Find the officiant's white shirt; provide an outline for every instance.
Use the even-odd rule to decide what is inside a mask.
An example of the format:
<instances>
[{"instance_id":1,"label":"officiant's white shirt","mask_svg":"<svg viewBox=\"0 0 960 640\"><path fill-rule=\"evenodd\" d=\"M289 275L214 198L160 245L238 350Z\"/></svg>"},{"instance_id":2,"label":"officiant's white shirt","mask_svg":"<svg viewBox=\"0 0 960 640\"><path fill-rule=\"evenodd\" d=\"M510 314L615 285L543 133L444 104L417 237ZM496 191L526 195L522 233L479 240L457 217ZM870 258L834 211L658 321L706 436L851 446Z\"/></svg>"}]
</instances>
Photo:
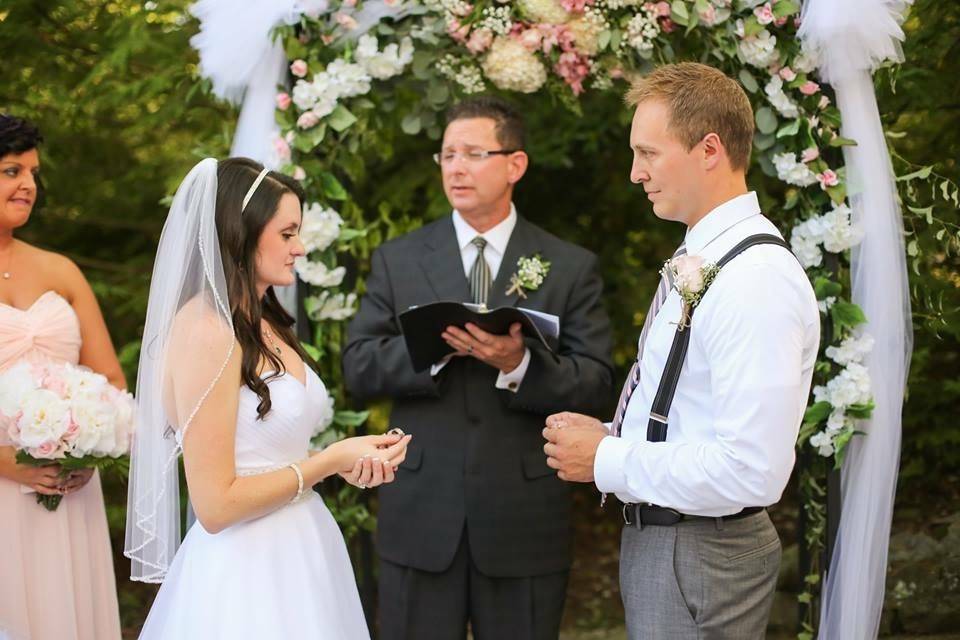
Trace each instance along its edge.
<instances>
[{"instance_id":1,"label":"officiant's white shirt","mask_svg":"<svg viewBox=\"0 0 960 640\"><path fill-rule=\"evenodd\" d=\"M496 280L510 238L517 222L517 213L514 205L511 201L508 217L484 233L478 233L462 216L456 209L452 213L452 219L463 264L465 278L469 278L469 274L480 250L471 242L479 235L487 241L484 251L484 257L490 269L491 282ZM510 373L500 373L495 383L496 387L514 392L518 390L528 368L531 356L528 348L526 348L521 363ZM432 365L430 374L435 377L449 360Z\"/></svg>"},{"instance_id":2,"label":"officiant's white shirt","mask_svg":"<svg viewBox=\"0 0 960 640\"><path fill-rule=\"evenodd\" d=\"M795 461L794 447L807 401L819 344L819 310L810 282L797 260L784 248L774 245L759 245L746 250L723 268L694 312L688 351L668 419L667 442L655 443L645 441L649 415L681 314L680 295L672 289L651 327L641 363L639 385L629 401L619 438L610 436L601 440L594 467L597 488L629 503L644 502L677 509L683 513L715 517L735 513L745 507L771 505L780 499ZM686 233L687 253L715 263L741 240L753 234L781 234L761 213L755 192L750 192L718 206Z\"/></svg>"}]
</instances>

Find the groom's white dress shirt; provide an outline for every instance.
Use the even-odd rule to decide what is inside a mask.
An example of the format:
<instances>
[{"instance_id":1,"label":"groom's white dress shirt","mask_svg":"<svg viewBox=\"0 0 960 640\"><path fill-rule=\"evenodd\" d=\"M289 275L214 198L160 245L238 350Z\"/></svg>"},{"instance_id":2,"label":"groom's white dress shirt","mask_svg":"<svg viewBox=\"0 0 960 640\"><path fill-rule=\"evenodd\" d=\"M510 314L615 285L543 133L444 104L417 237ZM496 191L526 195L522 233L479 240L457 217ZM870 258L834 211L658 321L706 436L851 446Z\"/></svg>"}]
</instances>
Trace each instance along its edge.
<instances>
[{"instance_id":1,"label":"groom's white dress shirt","mask_svg":"<svg viewBox=\"0 0 960 640\"><path fill-rule=\"evenodd\" d=\"M462 216L457 209L453 211L452 218L463 265L465 277L469 278L470 271L480 251L472 242L478 235L487 241L484 251L484 257L490 269L491 282L496 280L509 241L517 222L517 213L514 205L511 201L509 216L495 226L483 233L478 233ZM494 385L498 388L516 392L524 379L531 357L529 348L525 348L521 363L513 370L508 373L500 373ZM431 375L436 376L449 360L445 360L431 366Z\"/></svg>"},{"instance_id":2,"label":"groom's white dress shirt","mask_svg":"<svg viewBox=\"0 0 960 640\"><path fill-rule=\"evenodd\" d=\"M807 401L819 344L819 309L808 278L794 256L776 244L750 247L723 268L696 309L692 323L689 348L668 418L669 426L666 442L647 442L646 434L650 411L682 311L679 294L672 289L650 328L640 366L640 382L626 409L620 437L608 436L601 441L594 465L596 486L603 492L614 493L625 503L643 502L673 508L687 514L716 517L735 513L746 507L771 505L779 500L795 461L794 447ZM687 254L703 257L706 263L716 262L745 237L756 234L781 234L761 213L755 192L750 192L718 206L686 233Z\"/></svg>"}]
</instances>

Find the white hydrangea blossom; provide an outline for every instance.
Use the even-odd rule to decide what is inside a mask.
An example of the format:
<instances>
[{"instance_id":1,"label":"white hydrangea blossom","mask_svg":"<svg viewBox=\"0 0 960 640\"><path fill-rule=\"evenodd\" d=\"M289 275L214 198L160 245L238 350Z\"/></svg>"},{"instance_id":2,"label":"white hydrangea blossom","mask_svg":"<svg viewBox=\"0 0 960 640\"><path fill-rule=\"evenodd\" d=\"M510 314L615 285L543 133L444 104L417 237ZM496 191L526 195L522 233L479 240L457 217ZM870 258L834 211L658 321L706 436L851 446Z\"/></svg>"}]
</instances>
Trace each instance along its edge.
<instances>
[{"instance_id":1,"label":"white hydrangea blossom","mask_svg":"<svg viewBox=\"0 0 960 640\"><path fill-rule=\"evenodd\" d=\"M772 75L764 89L769 101L780 114L787 118L795 118L799 117L800 113L798 105L790 98L786 94L783 90L783 79L778 75Z\"/></svg>"},{"instance_id":2,"label":"white hydrangea blossom","mask_svg":"<svg viewBox=\"0 0 960 640\"><path fill-rule=\"evenodd\" d=\"M859 243L863 238L863 229L852 224L852 210L845 204L835 204L831 210L822 216L824 226L823 243L826 250L833 253L839 253L846 250Z\"/></svg>"},{"instance_id":3,"label":"white hydrangea blossom","mask_svg":"<svg viewBox=\"0 0 960 640\"><path fill-rule=\"evenodd\" d=\"M305 256L300 256L295 261L295 268L301 280L315 286L324 287L334 287L340 285L346 273L346 269L342 266L331 269L321 261L311 261Z\"/></svg>"},{"instance_id":4,"label":"white hydrangea blossom","mask_svg":"<svg viewBox=\"0 0 960 640\"><path fill-rule=\"evenodd\" d=\"M743 38L738 45L739 52L746 63L758 68L765 69L778 60L778 54L776 47L777 38L764 28L757 35ZM742 38L743 30L742 19L737 21L737 32Z\"/></svg>"},{"instance_id":5,"label":"white hydrangea blossom","mask_svg":"<svg viewBox=\"0 0 960 640\"><path fill-rule=\"evenodd\" d=\"M343 221L339 213L332 209L324 207L318 203L309 203L303 207L302 219L300 233L300 238L304 245L305 250L308 254L314 251L322 251L328 248L339 236Z\"/></svg>"},{"instance_id":6,"label":"white hydrangea blossom","mask_svg":"<svg viewBox=\"0 0 960 640\"><path fill-rule=\"evenodd\" d=\"M793 63L790 65L793 70L799 73L805 73L809 74L817 68L818 62L816 56L806 51L802 51L798 56L794 58Z\"/></svg>"},{"instance_id":7,"label":"white hydrangea blossom","mask_svg":"<svg viewBox=\"0 0 960 640\"><path fill-rule=\"evenodd\" d=\"M796 154L789 152L774 154L772 158L779 179L792 185L803 187L810 186L817 183L817 178L815 173L805 164L798 160Z\"/></svg>"},{"instance_id":8,"label":"white hydrangea blossom","mask_svg":"<svg viewBox=\"0 0 960 640\"><path fill-rule=\"evenodd\" d=\"M500 89L516 91L524 93L532 93L540 89L546 81L546 69L540 60L520 43L510 38L502 37L497 37L492 44L489 52L482 61L483 73Z\"/></svg>"},{"instance_id":9,"label":"white hydrangea blossom","mask_svg":"<svg viewBox=\"0 0 960 640\"><path fill-rule=\"evenodd\" d=\"M824 299L818 301L818 307L821 314L826 314L832 308L836 301L836 296L829 296Z\"/></svg>"},{"instance_id":10,"label":"white hydrangea blossom","mask_svg":"<svg viewBox=\"0 0 960 640\"><path fill-rule=\"evenodd\" d=\"M625 42L637 51L641 53L650 52L653 48L653 41L661 32L655 8L645 8L632 17L627 26Z\"/></svg>"},{"instance_id":11,"label":"white hydrangea blossom","mask_svg":"<svg viewBox=\"0 0 960 640\"><path fill-rule=\"evenodd\" d=\"M563 24L568 20L570 16L557 0L520 0L519 4L525 14L535 22L553 24Z\"/></svg>"},{"instance_id":12,"label":"white hydrangea blossom","mask_svg":"<svg viewBox=\"0 0 960 640\"><path fill-rule=\"evenodd\" d=\"M378 38L369 34L364 34L359 38L355 56L357 61L371 77L378 79L388 79L402 73L405 67L412 62L414 50L413 41L408 37L403 38L400 44L390 43L381 52L378 48Z\"/></svg>"},{"instance_id":13,"label":"white hydrangea blossom","mask_svg":"<svg viewBox=\"0 0 960 640\"><path fill-rule=\"evenodd\" d=\"M838 345L832 345L826 348L825 355L841 366L845 366L851 363L860 363L863 359L872 349L874 345L874 340L871 335L864 333L862 335L856 336L849 336Z\"/></svg>"},{"instance_id":14,"label":"white hydrangea blossom","mask_svg":"<svg viewBox=\"0 0 960 640\"><path fill-rule=\"evenodd\" d=\"M833 443L833 438L831 434L825 431L821 431L811 436L809 441L811 445L817 448L819 454L824 457L829 457L833 455L835 450Z\"/></svg>"},{"instance_id":15,"label":"white hydrangea blossom","mask_svg":"<svg viewBox=\"0 0 960 640\"><path fill-rule=\"evenodd\" d=\"M813 390L815 401L820 402L825 401L832 405L835 410L842 410L852 405L868 403L871 399L871 383L868 370L861 363L849 363L837 376L828 381L826 385L817 385Z\"/></svg>"},{"instance_id":16,"label":"white hydrangea blossom","mask_svg":"<svg viewBox=\"0 0 960 640\"><path fill-rule=\"evenodd\" d=\"M347 319L356 312L355 306L357 298L356 293L345 294L341 292L333 293L328 290L323 290L318 295L307 297L304 302L308 314L314 321L322 321L326 320L339 321Z\"/></svg>"},{"instance_id":17,"label":"white hydrangea blossom","mask_svg":"<svg viewBox=\"0 0 960 640\"><path fill-rule=\"evenodd\" d=\"M791 248L805 269L818 266L822 263L822 254L820 246L832 253L840 253L859 243L863 237L863 230L853 226L851 220L852 211L846 204L834 204L831 210L820 216L815 216L796 225L791 232Z\"/></svg>"},{"instance_id":18,"label":"white hydrangea blossom","mask_svg":"<svg viewBox=\"0 0 960 640\"><path fill-rule=\"evenodd\" d=\"M328 75L331 89L335 92L338 98L364 95L370 91L371 85L371 78L363 66L340 59L336 59L328 65L324 72Z\"/></svg>"}]
</instances>

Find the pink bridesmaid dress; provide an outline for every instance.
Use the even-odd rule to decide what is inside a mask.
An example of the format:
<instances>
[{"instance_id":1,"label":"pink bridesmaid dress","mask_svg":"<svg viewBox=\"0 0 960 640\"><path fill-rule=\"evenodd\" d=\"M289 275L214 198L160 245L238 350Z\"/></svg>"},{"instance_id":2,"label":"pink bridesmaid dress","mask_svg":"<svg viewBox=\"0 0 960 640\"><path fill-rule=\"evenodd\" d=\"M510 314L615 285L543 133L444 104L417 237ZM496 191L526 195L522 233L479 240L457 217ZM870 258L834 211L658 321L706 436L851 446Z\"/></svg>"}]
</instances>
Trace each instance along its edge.
<instances>
[{"instance_id":1,"label":"pink bridesmaid dress","mask_svg":"<svg viewBox=\"0 0 960 640\"><path fill-rule=\"evenodd\" d=\"M79 491L64 497L57 510L50 512L37 503L35 493L24 493L20 484L0 477L0 640L120 640L120 630L114 570L103 497L99 476L95 473L89 483ZM53 290L39 297L30 308L23 310L0 303L0 372L23 359L36 362L55 361L78 363L81 340L78 320L70 304ZM0 445L9 445L8 435L0 432Z\"/></svg>"}]
</instances>

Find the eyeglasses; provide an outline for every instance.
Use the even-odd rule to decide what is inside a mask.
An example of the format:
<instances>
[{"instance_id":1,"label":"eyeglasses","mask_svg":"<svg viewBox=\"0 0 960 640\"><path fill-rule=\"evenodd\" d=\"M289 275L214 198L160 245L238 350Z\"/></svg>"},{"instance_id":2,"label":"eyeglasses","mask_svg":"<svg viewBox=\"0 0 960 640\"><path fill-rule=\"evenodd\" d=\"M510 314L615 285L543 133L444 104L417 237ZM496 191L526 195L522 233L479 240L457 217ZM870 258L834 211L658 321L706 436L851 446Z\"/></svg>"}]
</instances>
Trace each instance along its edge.
<instances>
[{"instance_id":1,"label":"eyeglasses","mask_svg":"<svg viewBox=\"0 0 960 640\"><path fill-rule=\"evenodd\" d=\"M517 149L506 149L502 150L472 150L465 152L447 151L433 154L433 159L436 164L441 165L449 164L455 161L458 157L466 160L472 163L483 161L492 155L508 155L520 151Z\"/></svg>"}]
</instances>

